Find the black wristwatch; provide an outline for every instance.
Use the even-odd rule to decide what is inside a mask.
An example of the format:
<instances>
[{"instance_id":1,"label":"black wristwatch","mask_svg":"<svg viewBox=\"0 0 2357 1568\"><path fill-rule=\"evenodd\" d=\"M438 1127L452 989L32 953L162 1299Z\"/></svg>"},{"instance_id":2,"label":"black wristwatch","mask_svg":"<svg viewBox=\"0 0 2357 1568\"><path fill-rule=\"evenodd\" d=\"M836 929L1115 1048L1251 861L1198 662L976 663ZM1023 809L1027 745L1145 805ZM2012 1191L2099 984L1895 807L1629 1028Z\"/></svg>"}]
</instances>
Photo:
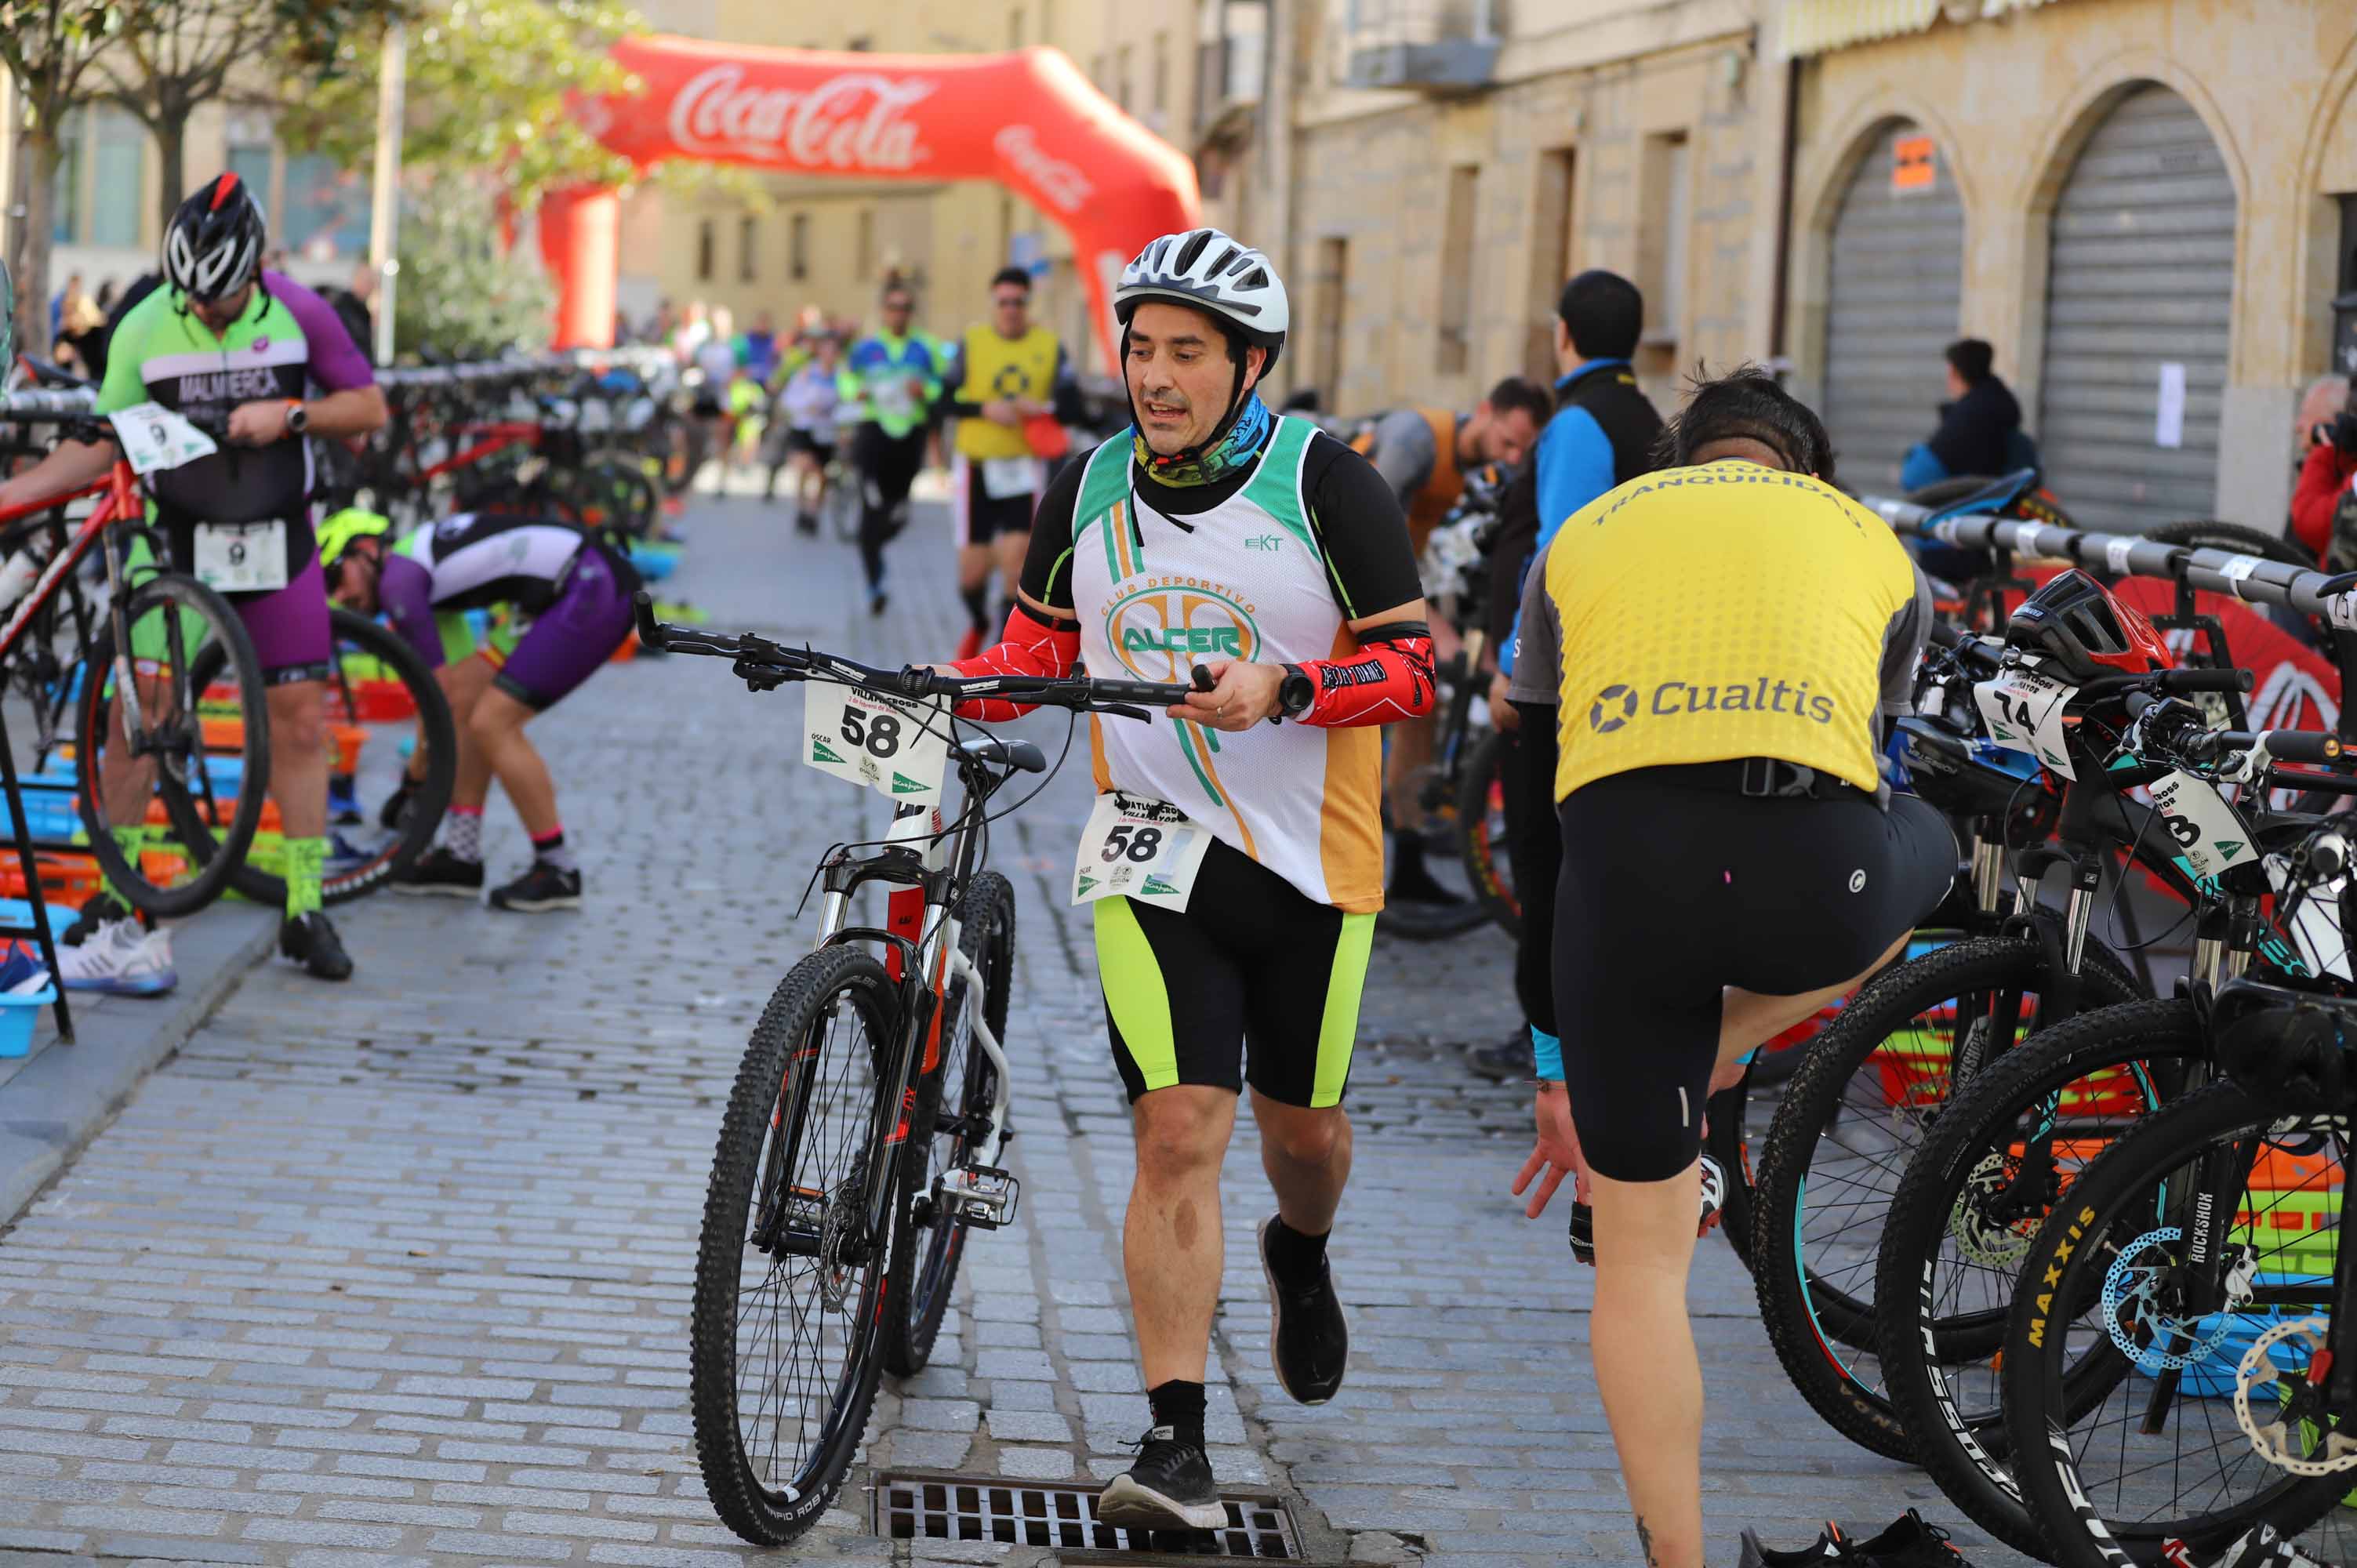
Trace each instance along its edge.
<instances>
[{"instance_id":1,"label":"black wristwatch","mask_svg":"<svg viewBox=\"0 0 2357 1568\"><path fill-rule=\"evenodd\" d=\"M309 423L309 418L307 405L300 402L292 400L285 417L285 429L289 435L299 436L307 432Z\"/></svg>"},{"instance_id":2,"label":"black wristwatch","mask_svg":"<svg viewBox=\"0 0 2357 1568\"><path fill-rule=\"evenodd\" d=\"M1316 683L1298 664L1287 663L1282 667L1286 672L1278 691L1278 701L1282 717L1297 718L1312 706L1316 694Z\"/></svg>"}]
</instances>

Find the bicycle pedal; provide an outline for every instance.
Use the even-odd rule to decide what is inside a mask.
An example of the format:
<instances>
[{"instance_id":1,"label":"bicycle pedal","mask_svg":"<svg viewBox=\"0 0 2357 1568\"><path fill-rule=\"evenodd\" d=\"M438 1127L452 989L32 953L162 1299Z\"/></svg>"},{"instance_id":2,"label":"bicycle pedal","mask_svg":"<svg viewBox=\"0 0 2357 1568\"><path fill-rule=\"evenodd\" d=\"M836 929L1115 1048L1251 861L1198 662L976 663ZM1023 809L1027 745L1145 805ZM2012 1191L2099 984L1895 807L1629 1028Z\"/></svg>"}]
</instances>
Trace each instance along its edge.
<instances>
[{"instance_id":1,"label":"bicycle pedal","mask_svg":"<svg viewBox=\"0 0 2357 1568\"><path fill-rule=\"evenodd\" d=\"M943 1173L936 1186L942 1201L954 1205L961 1219L968 1225L986 1229L996 1229L1013 1220L1019 1204L1019 1181L1006 1170L990 1167L962 1167Z\"/></svg>"}]
</instances>

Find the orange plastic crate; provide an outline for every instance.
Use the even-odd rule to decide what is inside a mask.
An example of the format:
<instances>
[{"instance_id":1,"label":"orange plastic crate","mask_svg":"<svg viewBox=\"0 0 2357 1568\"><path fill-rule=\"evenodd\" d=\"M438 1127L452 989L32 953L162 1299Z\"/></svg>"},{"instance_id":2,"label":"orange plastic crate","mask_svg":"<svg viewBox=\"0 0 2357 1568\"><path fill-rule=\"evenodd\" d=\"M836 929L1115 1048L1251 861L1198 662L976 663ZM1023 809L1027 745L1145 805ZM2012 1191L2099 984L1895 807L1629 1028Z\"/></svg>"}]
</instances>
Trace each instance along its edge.
<instances>
[{"instance_id":1,"label":"orange plastic crate","mask_svg":"<svg viewBox=\"0 0 2357 1568\"><path fill-rule=\"evenodd\" d=\"M330 766L332 771L350 774L357 771L360 756L367 739L367 731L354 725L331 722L328 727L334 749ZM208 750L228 754L242 751L244 740L242 719L205 717L201 721L204 744Z\"/></svg>"},{"instance_id":2,"label":"orange plastic crate","mask_svg":"<svg viewBox=\"0 0 2357 1568\"><path fill-rule=\"evenodd\" d=\"M78 905L101 892L104 881L93 856L81 853L36 854L36 865L45 902ZM0 868L0 897L21 899L29 897L24 875L12 856Z\"/></svg>"},{"instance_id":3,"label":"orange plastic crate","mask_svg":"<svg viewBox=\"0 0 2357 1568\"><path fill-rule=\"evenodd\" d=\"M280 810L276 800L265 798L257 831L282 832ZM145 821L147 826L169 831L171 824L168 813L161 799L152 799L149 803ZM235 797L217 798L215 804L224 820L233 813L236 808Z\"/></svg>"}]
</instances>

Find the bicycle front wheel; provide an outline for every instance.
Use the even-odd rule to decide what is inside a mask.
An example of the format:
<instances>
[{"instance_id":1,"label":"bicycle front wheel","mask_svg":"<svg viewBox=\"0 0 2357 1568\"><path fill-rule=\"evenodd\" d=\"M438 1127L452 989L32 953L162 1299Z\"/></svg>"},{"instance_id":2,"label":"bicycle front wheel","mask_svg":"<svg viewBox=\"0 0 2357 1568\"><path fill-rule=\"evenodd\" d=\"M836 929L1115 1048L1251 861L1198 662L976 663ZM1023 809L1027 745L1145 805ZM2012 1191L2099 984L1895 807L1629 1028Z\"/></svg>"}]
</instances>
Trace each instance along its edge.
<instances>
[{"instance_id":1,"label":"bicycle front wheel","mask_svg":"<svg viewBox=\"0 0 2357 1568\"><path fill-rule=\"evenodd\" d=\"M867 1235L868 1171L877 1168L899 1189L907 1162L872 1157L900 1128L899 1086L881 1080L877 1067L891 1059L901 1012L892 978L871 953L838 946L802 958L779 986L753 1034L728 1103L710 1178L696 1266L691 1331L691 1395L697 1449L706 1492L724 1524L755 1545L782 1546L809 1530L838 1493L866 1428L882 1368L888 1270L907 1204L900 1190L884 1195L885 1236Z\"/></svg>"},{"instance_id":2,"label":"bicycle front wheel","mask_svg":"<svg viewBox=\"0 0 2357 1568\"><path fill-rule=\"evenodd\" d=\"M379 889L414 865L430 845L456 783L457 739L450 707L435 675L403 638L374 621L339 607L329 612L335 650L326 698L332 757L330 792L353 822L333 828L321 892L324 904L339 904ZM285 883L274 870L249 862L233 869L231 884L242 896L270 908L285 905ZM379 830L377 806L408 776L404 745L424 755L423 778L410 782L407 809L393 829Z\"/></svg>"},{"instance_id":3,"label":"bicycle front wheel","mask_svg":"<svg viewBox=\"0 0 2357 1568\"><path fill-rule=\"evenodd\" d=\"M2327 1443L2348 1430L2344 1411L2328 1410L2327 1352L2345 1349L2333 1309L2351 1124L2344 1119L2277 1118L2225 1081L2187 1095L2142 1120L2087 1167L2033 1240L2009 1314L2003 1349L2003 1406L2025 1500L2061 1568L2119 1568L2123 1563L2301 1563L2337 1565L2357 1562L2357 1510L2339 1505L2357 1484L2357 1467Z\"/></svg>"},{"instance_id":4,"label":"bicycle front wheel","mask_svg":"<svg viewBox=\"0 0 2357 1568\"><path fill-rule=\"evenodd\" d=\"M183 917L199 910L230 886L262 823L269 774L269 725L265 690L257 657L240 617L221 595L191 578L164 573L130 590L120 622L129 632L129 658L118 663L113 616L103 618L82 668L79 707L76 798L91 852L110 885L152 918Z\"/></svg>"}]
</instances>

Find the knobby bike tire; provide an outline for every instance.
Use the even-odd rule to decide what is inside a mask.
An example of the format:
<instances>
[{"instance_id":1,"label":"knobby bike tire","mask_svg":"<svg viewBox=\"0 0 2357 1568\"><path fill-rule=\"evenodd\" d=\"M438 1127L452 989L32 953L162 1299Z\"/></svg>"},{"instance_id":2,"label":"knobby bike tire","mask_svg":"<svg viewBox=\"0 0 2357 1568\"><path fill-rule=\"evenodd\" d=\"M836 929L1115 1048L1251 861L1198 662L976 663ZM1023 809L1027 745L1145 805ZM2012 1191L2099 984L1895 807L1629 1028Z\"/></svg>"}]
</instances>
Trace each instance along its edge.
<instances>
[{"instance_id":1,"label":"knobby bike tire","mask_svg":"<svg viewBox=\"0 0 2357 1568\"><path fill-rule=\"evenodd\" d=\"M741 1276L759 1187L774 1203L788 1177L801 1171L794 1143L810 1126L810 1097L825 1091L829 1025L838 1007L849 1007L866 1031L871 1058L888 1056L900 1022L897 985L875 955L856 948L831 946L801 959L780 983L752 1034L726 1111L710 1177L696 1261L690 1340L691 1399L698 1460L708 1496L723 1523L750 1543L777 1547L796 1540L819 1519L839 1492L866 1429L882 1369L883 1301L897 1292L888 1272L906 1208L904 1194L890 1194L883 1209L895 1234L883 1241L884 1269L869 1268L858 1299L845 1317L857 1340L845 1342L845 1367L834 1379L821 1438L791 1475L770 1482L755 1470L740 1414L738 1327ZM900 1112L898 1089L876 1080L871 1069L865 1139L888 1138ZM898 1187L906 1164L894 1159L885 1168ZM765 1408L757 1402L750 1417L758 1423Z\"/></svg>"},{"instance_id":2,"label":"knobby bike tire","mask_svg":"<svg viewBox=\"0 0 2357 1568\"><path fill-rule=\"evenodd\" d=\"M1519 897L1511 879L1511 865L1505 853L1512 841L1493 838L1488 831L1496 791L1502 788L1502 768L1512 738L1504 732L1493 731L1476 743L1463 764L1457 805L1457 824L1460 851L1469 885L1481 909L1511 938L1520 938L1522 911Z\"/></svg>"},{"instance_id":3,"label":"knobby bike tire","mask_svg":"<svg viewBox=\"0 0 2357 1568\"><path fill-rule=\"evenodd\" d=\"M2197 548L2210 548L2258 556L2262 559L2313 571L2317 564L2314 555L2283 535L2218 520L2190 520L2163 524L2141 531L2142 536L2157 542Z\"/></svg>"},{"instance_id":4,"label":"knobby bike tire","mask_svg":"<svg viewBox=\"0 0 2357 1568\"><path fill-rule=\"evenodd\" d=\"M1803 1396L1830 1425L1855 1443L1889 1458L1912 1460L1913 1443L1880 1389L1878 1371L1863 1364L1874 1355L1878 1328L1873 1301L1835 1285L1801 1256L1808 1180L1824 1136L1841 1122L1847 1086L1884 1046L1930 1007L1964 993L2009 992L2044 995L2046 950L2037 942L1990 937L1960 942L1889 968L1868 983L1811 1042L1781 1097L1760 1155L1753 1197L1753 1270L1761 1316L1780 1360ZM2109 950L2090 940L2081 978L2081 1011L2136 999L2142 993ZM1860 1228L1882 1218L1869 1212Z\"/></svg>"},{"instance_id":5,"label":"knobby bike tire","mask_svg":"<svg viewBox=\"0 0 2357 1568\"><path fill-rule=\"evenodd\" d=\"M2223 1142L2261 1133L2278 1122L2229 1081L2210 1084L2141 1119L2087 1168L2032 1244L2021 1277L2034 1284L2017 1293L2007 1325L2003 1372L2007 1427L2026 1505L2043 1529L2049 1560L2065 1568L2119 1568L2159 1564L2173 1544L2182 1542L2183 1562L2221 1562L2235 1540L2263 1521L2288 1539L2332 1515L2357 1477L2347 1472L2308 1478L2272 1469L2236 1432L2232 1439L2243 1459L2277 1480L2225 1507L2182 1517L2126 1521L2105 1517L2071 1455L2070 1429L2103 1406L2116 1385L2134 1377L2126 1359L2110 1341L2082 1342L2083 1355L2066 1367L2072 1337L2064 1315L2100 1296L2104 1274L2118 1259L2118 1241L2154 1226L2152 1200L2156 1186ZM2311 1554L2249 1553L2244 1561L2314 1562ZM2190 1427L2190 1403L2211 1403L2181 1393L2171 1418Z\"/></svg>"},{"instance_id":6,"label":"knobby bike tire","mask_svg":"<svg viewBox=\"0 0 2357 1568\"><path fill-rule=\"evenodd\" d=\"M1953 1502L1993 1537L2041 1559L2048 1547L2012 1477L2011 1452L1994 1389L1977 1400L1960 1388L1956 1370L1966 1362L1986 1363L2002 1343L2018 1262L2014 1244L1990 1247L1986 1236L1977 1239L2000 1304L1964 1313L1937 1304L1939 1271L1957 1269L1972 1183L1993 1154L2001 1157L2022 1122L2069 1086L2109 1069L2206 1061L2210 1047L2200 1016L2186 1000L2145 1000L2080 1015L2030 1038L1972 1079L1949 1101L1909 1166L1890 1206L1876 1275L1880 1355L1886 1393L1902 1427L1915 1438L1915 1456ZM2025 1215L2018 1230L2018 1257L2026 1258L2051 1204ZM2170 1075L2147 1070L2145 1087Z\"/></svg>"},{"instance_id":7,"label":"knobby bike tire","mask_svg":"<svg viewBox=\"0 0 2357 1568\"><path fill-rule=\"evenodd\" d=\"M965 1161L975 1140L962 1133L935 1136L942 1112L958 1120L991 1105L996 1093L996 1069L964 1028L966 1010L977 1007L1003 1047L1009 1001L1017 898L1010 882L996 872L984 872L971 882L960 906L961 945L984 982L980 999L963 983L952 987L942 1020L942 1059L922 1081L909 1132L906 1196L913 1206L930 1201L933 1176ZM971 1227L937 1206L925 1224L907 1223L900 1228L889 1276L897 1283L900 1310L887 1312L886 1367L897 1376L913 1375L926 1367L950 1300Z\"/></svg>"},{"instance_id":8,"label":"knobby bike tire","mask_svg":"<svg viewBox=\"0 0 2357 1568\"><path fill-rule=\"evenodd\" d=\"M437 679L405 639L381 624L339 607L329 611L335 670L328 682L330 689L350 690L341 671L346 643L393 671L416 708L420 742L427 755L427 777L411 786L408 809L393 838L361 864L322 878L322 903L337 906L382 888L414 865L431 844L455 786L457 746L452 713ZM231 871L231 885L242 896L268 908L283 907L287 894L283 877L242 862Z\"/></svg>"},{"instance_id":9,"label":"knobby bike tire","mask_svg":"<svg viewBox=\"0 0 2357 1568\"><path fill-rule=\"evenodd\" d=\"M231 886L262 820L268 785L270 747L266 690L255 650L238 613L221 594L190 577L161 573L131 591L124 623L133 628L136 657L138 624L152 615L175 640L192 626L201 625L183 648L167 644L166 664L178 662L183 673L171 679L186 696L184 745L156 760L154 794L162 800L171 829L194 868L188 879L163 886L152 883L119 847L112 832L102 789L102 760L122 726L109 720L115 651L113 617L101 616L84 665L77 726L76 800L91 851L109 884L152 918L182 918L206 907ZM234 687L242 725L240 790L225 822L203 766L201 724L194 704L208 685L225 681Z\"/></svg>"}]
</instances>

